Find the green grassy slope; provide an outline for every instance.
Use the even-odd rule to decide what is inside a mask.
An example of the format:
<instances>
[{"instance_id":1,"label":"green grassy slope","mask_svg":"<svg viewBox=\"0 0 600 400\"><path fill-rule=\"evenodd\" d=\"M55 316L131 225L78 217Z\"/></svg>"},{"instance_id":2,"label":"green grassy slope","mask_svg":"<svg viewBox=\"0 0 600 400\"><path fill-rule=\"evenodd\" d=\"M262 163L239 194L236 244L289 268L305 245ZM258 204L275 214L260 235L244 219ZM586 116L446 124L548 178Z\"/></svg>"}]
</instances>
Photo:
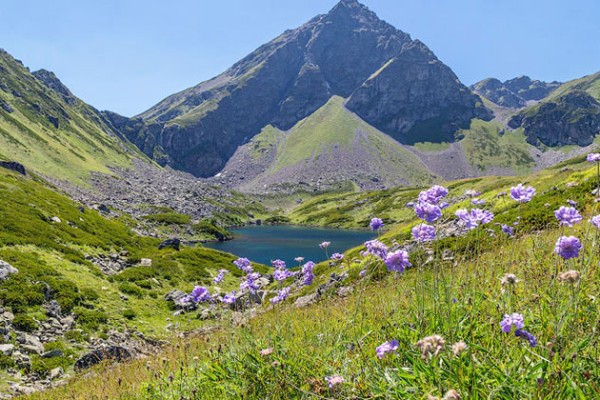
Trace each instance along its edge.
<instances>
[{"instance_id":1,"label":"green grassy slope","mask_svg":"<svg viewBox=\"0 0 600 400\"><path fill-rule=\"evenodd\" d=\"M359 248L349 251L340 265L320 264L315 270L315 287L328 280L331 273L349 273L342 285L352 287L352 292L341 299L332 290L317 304L300 310L290 305L294 298L241 326L223 322L220 330L200 339L183 343L146 365L134 364L99 371L97 376L84 377L70 386L43 394L44 398L110 398L135 399L190 398L249 398L254 399L317 398L393 398L424 399L455 390L464 398L524 399L553 398L595 398L599 396L597 347L599 343L596 324L600 313L596 299L600 286L597 249L599 233L587 220L600 211L590 192L597 187L596 168L580 158L525 178L538 191L532 202L519 205L502 193L523 179L490 177L449 183L451 206L443 212L445 227L457 209L471 207L469 199L462 196L467 189L481 191L485 207L496 214L495 222L461 237L449 237L410 249L413 267L402 274L390 274L381 262L358 255ZM526 329L538 338L535 348L513 334L502 334L499 324L505 314L522 313ZM388 224L380 239L388 245L408 243L410 229L419 222L408 214L402 223ZM583 241L583 252L576 258L565 261L552 252L560 235L574 235ZM569 200L576 202L584 221L572 227L559 227L553 211ZM416 198L417 191L398 191L367 200L372 207L387 196L387 204L376 212L370 210L363 215L393 214L401 205L390 199ZM437 333L446 340L437 354L422 355L417 341ZM332 210L356 205L358 198L333 195L319 197L323 206L329 203ZM395 338L399 343L397 351L379 360L375 347ZM573 269L581 272L581 281L575 285L557 281L557 273ZM507 273L514 273L520 281L514 286L503 286L500 279ZM341 375L345 382L334 389L328 388L326 377ZM496 223L512 224L516 230L516 238L510 239ZM463 352L453 351L453 344L463 341L467 347ZM300 206L309 213L320 203L316 202ZM119 383L111 383L109 377L119 376ZM306 288L291 297L308 293Z\"/></svg>"},{"instance_id":2,"label":"green grassy slope","mask_svg":"<svg viewBox=\"0 0 600 400\"><path fill-rule=\"evenodd\" d=\"M163 298L165 294L174 289L189 291L196 284L210 284L218 269L232 269L232 274L227 276L222 287L226 291L237 285L238 270L232 266L233 256L200 247L184 248L178 252L171 250L158 251L159 239L136 236L128 226L133 223L126 217L107 219L96 211L84 208L47 187L42 182L0 169L0 258L18 269L19 273L0 283L0 305L7 311L12 311L17 319L27 320L35 326L47 320L43 307L44 300L44 282L49 285L51 299L58 301L64 315L73 315L76 321L74 331L66 336L63 344L77 355L82 351L82 346L67 341L74 338L76 343L90 337L100 337L109 329L121 330L127 327L154 337L166 337L170 334L165 329L173 312ZM141 258L153 259L150 267L134 266L112 276L104 275L85 255L108 255L127 251L129 262L136 266ZM181 329L192 329L203 324L194 318L180 321ZM46 372L42 359L37 361L41 371ZM73 363L74 359L63 360L65 367ZM58 217L62 222L52 222L51 217ZM0 392L7 388L0 386Z\"/></svg>"},{"instance_id":3,"label":"green grassy slope","mask_svg":"<svg viewBox=\"0 0 600 400\"><path fill-rule=\"evenodd\" d=\"M115 136L110 127L97 111L73 96L67 100L55 91L48 88L21 64L5 52L0 51L0 106L0 153L0 157L22 163L29 169L53 178L68 180L82 185L91 171L110 173L110 166L126 167L131 165L131 154L144 157L133 145Z\"/></svg>"},{"instance_id":4,"label":"green grassy slope","mask_svg":"<svg viewBox=\"0 0 600 400\"><path fill-rule=\"evenodd\" d=\"M261 183L280 180L287 183L298 179L306 181L322 176L337 175L337 181L343 180L364 182L375 176L389 186L430 182L432 174L418 158L390 137L377 130L343 107L344 99L334 95L326 104L310 116L302 120L287 132L283 132L268 126L247 145L252 160L260 162L262 157L274 156L270 151L276 151L273 159L264 172L251 182L245 182L244 187L262 187Z\"/></svg>"}]
</instances>

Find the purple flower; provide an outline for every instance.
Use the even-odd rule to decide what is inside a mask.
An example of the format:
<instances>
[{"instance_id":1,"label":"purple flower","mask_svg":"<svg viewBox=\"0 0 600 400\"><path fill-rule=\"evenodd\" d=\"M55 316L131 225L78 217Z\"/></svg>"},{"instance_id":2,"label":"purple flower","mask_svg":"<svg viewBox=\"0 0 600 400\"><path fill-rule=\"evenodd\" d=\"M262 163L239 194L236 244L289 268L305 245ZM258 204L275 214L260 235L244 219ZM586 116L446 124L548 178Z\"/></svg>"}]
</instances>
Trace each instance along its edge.
<instances>
[{"instance_id":1,"label":"purple flower","mask_svg":"<svg viewBox=\"0 0 600 400\"><path fill-rule=\"evenodd\" d=\"M444 209L449 207L450 205L449 203L445 202L440 202L439 205L440 209Z\"/></svg>"},{"instance_id":2,"label":"purple flower","mask_svg":"<svg viewBox=\"0 0 600 400\"><path fill-rule=\"evenodd\" d=\"M600 215L598 215L591 218L590 221L596 228L600 229Z\"/></svg>"},{"instance_id":3,"label":"purple flower","mask_svg":"<svg viewBox=\"0 0 600 400\"><path fill-rule=\"evenodd\" d=\"M383 228L384 224L381 218L372 218L372 219L369 226L373 231L377 231Z\"/></svg>"},{"instance_id":4,"label":"purple flower","mask_svg":"<svg viewBox=\"0 0 600 400\"><path fill-rule=\"evenodd\" d=\"M436 232L435 227L422 223L412 228L412 233L413 239L419 242L425 242L432 241L436 239Z\"/></svg>"},{"instance_id":5,"label":"purple flower","mask_svg":"<svg viewBox=\"0 0 600 400\"><path fill-rule=\"evenodd\" d=\"M442 217L442 212L439 206L429 203L424 202L420 202L416 205L415 210L417 217L429 223L433 223Z\"/></svg>"},{"instance_id":6,"label":"purple flower","mask_svg":"<svg viewBox=\"0 0 600 400\"><path fill-rule=\"evenodd\" d=\"M558 239L556 244L554 252L559 255L565 260L578 257L579 253L582 248L582 244L576 237L572 236L563 236Z\"/></svg>"},{"instance_id":7,"label":"purple flower","mask_svg":"<svg viewBox=\"0 0 600 400\"><path fill-rule=\"evenodd\" d=\"M343 377L339 375L336 375L332 376L324 377L327 382L329 389L334 389L345 381Z\"/></svg>"},{"instance_id":8,"label":"purple flower","mask_svg":"<svg viewBox=\"0 0 600 400\"><path fill-rule=\"evenodd\" d=\"M229 271L227 270L222 269L218 271L218 275L214 277L213 282L216 284L221 283L224 278L224 274L229 273Z\"/></svg>"},{"instance_id":9,"label":"purple flower","mask_svg":"<svg viewBox=\"0 0 600 400\"><path fill-rule=\"evenodd\" d=\"M230 304L234 304L236 300L236 291L234 290L230 293L225 295L221 300L223 303Z\"/></svg>"},{"instance_id":10,"label":"purple flower","mask_svg":"<svg viewBox=\"0 0 600 400\"><path fill-rule=\"evenodd\" d=\"M246 276L246 280L245 280L240 284L240 288L242 291L247 290L253 293L260 288L259 287L257 280L261 278L261 277L260 273L256 272L252 272L254 273L250 273Z\"/></svg>"},{"instance_id":11,"label":"purple flower","mask_svg":"<svg viewBox=\"0 0 600 400\"><path fill-rule=\"evenodd\" d=\"M246 258L239 258L236 260L232 262L241 270L246 273L251 273L254 271L253 270L250 264L250 260Z\"/></svg>"},{"instance_id":12,"label":"purple flower","mask_svg":"<svg viewBox=\"0 0 600 400\"><path fill-rule=\"evenodd\" d=\"M468 230L475 229L479 225L488 223L492 221L494 217L494 214L487 210L473 209L469 211L465 209L458 209L455 214L463 224Z\"/></svg>"},{"instance_id":13,"label":"purple flower","mask_svg":"<svg viewBox=\"0 0 600 400\"><path fill-rule=\"evenodd\" d=\"M440 202L442 198L446 197L448 193L448 189L439 185L435 185L425 191L422 191L419 195L419 202L423 202L432 204L436 205ZM427 222L432 222L431 220Z\"/></svg>"},{"instance_id":14,"label":"purple flower","mask_svg":"<svg viewBox=\"0 0 600 400\"><path fill-rule=\"evenodd\" d=\"M515 187L510 188L510 192L511 198L520 203L530 202L536 192L534 188L530 186L526 187L520 184Z\"/></svg>"},{"instance_id":15,"label":"purple flower","mask_svg":"<svg viewBox=\"0 0 600 400\"><path fill-rule=\"evenodd\" d=\"M573 207L568 207L562 206L554 212L555 215L558 220L560 225L565 225L571 227L575 224L582 221L582 217L578 211Z\"/></svg>"},{"instance_id":16,"label":"purple flower","mask_svg":"<svg viewBox=\"0 0 600 400\"><path fill-rule=\"evenodd\" d=\"M311 261L308 261L302 268L302 273L304 277L303 285L307 286L311 285L315 276L313 272L314 267L315 263Z\"/></svg>"},{"instance_id":17,"label":"purple flower","mask_svg":"<svg viewBox=\"0 0 600 400\"><path fill-rule=\"evenodd\" d=\"M476 205L482 205L486 202L484 201L486 200L482 199L475 198L471 200L471 204Z\"/></svg>"},{"instance_id":18,"label":"purple flower","mask_svg":"<svg viewBox=\"0 0 600 400\"><path fill-rule=\"evenodd\" d=\"M331 244L331 242L327 241L322 242L319 246L322 249L327 249Z\"/></svg>"},{"instance_id":19,"label":"purple flower","mask_svg":"<svg viewBox=\"0 0 600 400\"><path fill-rule=\"evenodd\" d=\"M393 341L388 341L376 348L377 355L379 359L383 359L386 355L393 352L397 352L397 350L399 347L399 342L396 340L391 340Z\"/></svg>"},{"instance_id":20,"label":"purple flower","mask_svg":"<svg viewBox=\"0 0 600 400\"><path fill-rule=\"evenodd\" d=\"M501 225L502 232L503 232L508 235L512 237L513 235L514 237L514 228L504 224Z\"/></svg>"},{"instance_id":21,"label":"purple flower","mask_svg":"<svg viewBox=\"0 0 600 400\"><path fill-rule=\"evenodd\" d=\"M524 326L524 319L522 314L516 313L511 314L505 314L503 319L500 323L501 328L504 333L510 333L513 326L517 329L522 329Z\"/></svg>"},{"instance_id":22,"label":"purple flower","mask_svg":"<svg viewBox=\"0 0 600 400\"><path fill-rule=\"evenodd\" d=\"M361 278L365 276L367 272L367 271L368 270L365 269L361 270L359 274Z\"/></svg>"},{"instance_id":23,"label":"purple flower","mask_svg":"<svg viewBox=\"0 0 600 400\"><path fill-rule=\"evenodd\" d=\"M575 207L579 204L576 201L569 199L565 201L567 202L567 203L573 207Z\"/></svg>"},{"instance_id":24,"label":"purple flower","mask_svg":"<svg viewBox=\"0 0 600 400\"><path fill-rule=\"evenodd\" d=\"M334 253L331 257L332 260L337 261L341 261L344 257L344 255L340 253Z\"/></svg>"},{"instance_id":25,"label":"purple flower","mask_svg":"<svg viewBox=\"0 0 600 400\"><path fill-rule=\"evenodd\" d=\"M286 263L283 261L279 259L272 261L271 262L273 267L278 268L286 268Z\"/></svg>"},{"instance_id":26,"label":"purple flower","mask_svg":"<svg viewBox=\"0 0 600 400\"><path fill-rule=\"evenodd\" d=\"M534 335L527 331L523 329L516 329L515 332L515 336L522 338L528 341L530 345L530 347L535 347L537 344L537 339Z\"/></svg>"},{"instance_id":27,"label":"purple flower","mask_svg":"<svg viewBox=\"0 0 600 400\"><path fill-rule=\"evenodd\" d=\"M274 271L273 276L276 281L281 282L287 279L292 276L292 273L288 270L284 268L278 268Z\"/></svg>"},{"instance_id":28,"label":"purple flower","mask_svg":"<svg viewBox=\"0 0 600 400\"><path fill-rule=\"evenodd\" d=\"M409 261L409 255L406 251L402 250L397 250L399 251L392 252L388 254L384 261L389 271L404 272L405 268L413 265Z\"/></svg>"},{"instance_id":29,"label":"purple flower","mask_svg":"<svg viewBox=\"0 0 600 400\"><path fill-rule=\"evenodd\" d=\"M600 153L591 153L587 155L587 161L590 162L596 162L596 163L600 162Z\"/></svg>"},{"instance_id":30,"label":"purple flower","mask_svg":"<svg viewBox=\"0 0 600 400\"><path fill-rule=\"evenodd\" d=\"M276 304L277 304L286 300L289 295L290 291L290 287L286 287L278 291L278 295L270 299L271 303Z\"/></svg>"},{"instance_id":31,"label":"purple flower","mask_svg":"<svg viewBox=\"0 0 600 400\"><path fill-rule=\"evenodd\" d=\"M189 296L189 300L190 300L196 303L202 302L206 302L212 300L212 299L208 290L208 289L202 286L196 286L192 291Z\"/></svg>"},{"instance_id":32,"label":"purple flower","mask_svg":"<svg viewBox=\"0 0 600 400\"><path fill-rule=\"evenodd\" d=\"M365 242L365 245L368 253L376 256L382 259L385 259L387 254L388 248L387 246L378 240L373 240Z\"/></svg>"}]
</instances>

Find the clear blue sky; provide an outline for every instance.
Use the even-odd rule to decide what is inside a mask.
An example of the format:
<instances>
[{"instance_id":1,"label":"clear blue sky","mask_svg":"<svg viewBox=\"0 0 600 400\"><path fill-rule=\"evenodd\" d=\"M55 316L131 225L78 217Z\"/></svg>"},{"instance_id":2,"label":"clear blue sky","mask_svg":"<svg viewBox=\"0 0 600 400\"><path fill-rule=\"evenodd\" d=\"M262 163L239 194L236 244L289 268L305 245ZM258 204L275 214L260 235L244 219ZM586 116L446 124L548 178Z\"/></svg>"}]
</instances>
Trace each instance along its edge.
<instances>
[{"instance_id":1,"label":"clear blue sky","mask_svg":"<svg viewBox=\"0 0 600 400\"><path fill-rule=\"evenodd\" d=\"M260 45L279 35L285 29L297 27L317 14L325 13L336 4L337 0L173 0L167 1L145 0L1 0L0 46L34 70L44 68L54 71L76 95L100 109L109 109L129 116L142 112L167 96L215 76ZM504 80L523 74L542 80L567 80L600 71L600 0L364 0L363 2L383 19L426 43L442 61L449 65L466 85L491 76Z\"/></svg>"}]
</instances>

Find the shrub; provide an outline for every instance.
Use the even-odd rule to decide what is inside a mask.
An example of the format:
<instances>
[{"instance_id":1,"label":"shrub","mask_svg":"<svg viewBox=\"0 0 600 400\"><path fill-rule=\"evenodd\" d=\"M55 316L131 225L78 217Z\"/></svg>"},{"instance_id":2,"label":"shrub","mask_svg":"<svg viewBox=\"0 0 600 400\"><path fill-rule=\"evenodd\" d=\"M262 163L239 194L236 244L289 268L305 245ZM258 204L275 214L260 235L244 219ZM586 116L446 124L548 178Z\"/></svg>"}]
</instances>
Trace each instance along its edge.
<instances>
[{"instance_id":1,"label":"shrub","mask_svg":"<svg viewBox=\"0 0 600 400\"><path fill-rule=\"evenodd\" d=\"M200 222L192 227L195 233L202 233L207 234L215 237L217 240L222 241L232 239L233 235L226 230L215 225L214 221L205 220Z\"/></svg>"},{"instance_id":2,"label":"shrub","mask_svg":"<svg viewBox=\"0 0 600 400\"><path fill-rule=\"evenodd\" d=\"M143 218L150 222L166 225L184 225L189 223L191 219L190 216L173 212L168 213L155 214L144 216Z\"/></svg>"},{"instance_id":3,"label":"shrub","mask_svg":"<svg viewBox=\"0 0 600 400\"><path fill-rule=\"evenodd\" d=\"M127 309L123 311L123 317L124 317L129 320L132 320L136 318L137 316L136 312L131 309Z\"/></svg>"},{"instance_id":4,"label":"shrub","mask_svg":"<svg viewBox=\"0 0 600 400\"><path fill-rule=\"evenodd\" d=\"M17 314L14 319L12 323L14 327L18 330L26 332L33 332L37 328L37 324L33 318L25 314Z\"/></svg>"},{"instance_id":5,"label":"shrub","mask_svg":"<svg viewBox=\"0 0 600 400\"><path fill-rule=\"evenodd\" d=\"M73 313L75 314L76 320L84 329L95 330L99 328L101 324L106 324L108 321L108 317L106 313L102 311L96 310L89 310L85 308L81 307L77 307L73 309Z\"/></svg>"},{"instance_id":6,"label":"shrub","mask_svg":"<svg viewBox=\"0 0 600 400\"><path fill-rule=\"evenodd\" d=\"M143 290L141 289L136 285L132 283L126 282L122 282L118 287L121 292L141 298L144 294Z\"/></svg>"}]
</instances>

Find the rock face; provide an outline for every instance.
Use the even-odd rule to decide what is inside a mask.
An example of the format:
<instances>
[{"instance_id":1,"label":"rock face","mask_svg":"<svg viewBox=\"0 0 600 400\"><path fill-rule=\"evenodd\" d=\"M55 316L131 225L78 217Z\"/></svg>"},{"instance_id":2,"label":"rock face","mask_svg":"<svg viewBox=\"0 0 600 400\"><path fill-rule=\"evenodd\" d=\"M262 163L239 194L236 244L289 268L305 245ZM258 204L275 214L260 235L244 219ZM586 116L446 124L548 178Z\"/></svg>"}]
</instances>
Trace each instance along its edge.
<instances>
[{"instance_id":1,"label":"rock face","mask_svg":"<svg viewBox=\"0 0 600 400\"><path fill-rule=\"evenodd\" d=\"M591 144L595 136L600 133L600 102L586 92L580 91L574 91L542 103L537 106L523 111L512 118L509 123L510 128L523 127L529 143L536 145L556 146L573 145L586 146Z\"/></svg>"},{"instance_id":2,"label":"rock face","mask_svg":"<svg viewBox=\"0 0 600 400\"><path fill-rule=\"evenodd\" d=\"M18 273L18 270L11 265L1 260L0 261L0 280L3 280L9 277L10 275Z\"/></svg>"},{"instance_id":3,"label":"rock face","mask_svg":"<svg viewBox=\"0 0 600 400\"><path fill-rule=\"evenodd\" d=\"M494 78L489 78L481 81L471 86L471 89L476 93L503 107L512 108L521 108L526 106L529 101L538 101L548 96L550 93L562 84L558 82L544 82L537 80L533 80L527 76L522 76L503 82Z\"/></svg>"},{"instance_id":4,"label":"rock face","mask_svg":"<svg viewBox=\"0 0 600 400\"><path fill-rule=\"evenodd\" d=\"M17 172L22 175L26 175L26 171L24 166L21 164L17 162L4 161L0 161L0 167L11 170Z\"/></svg>"},{"instance_id":5,"label":"rock face","mask_svg":"<svg viewBox=\"0 0 600 400\"><path fill-rule=\"evenodd\" d=\"M486 118L491 115L482 105L479 98L462 85L450 69L440 62L424 44L412 40L409 35L380 20L376 15L355 0L343 0L327 14L318 16L299 28L285 32L277 38L261 47L217 77L169 97L135 119L127 121L112 115L104 115L145 153L160 163L203 177L213 176L220 171L239 146L245 143L269 124L284 131L320 108L334 95L348 99L347 107L375 126L401 141L409 143L435 128L440 134L427 137L429 141L448 140L458 127L464 127L472 117Z\"/></svg>"}]
</instances>

